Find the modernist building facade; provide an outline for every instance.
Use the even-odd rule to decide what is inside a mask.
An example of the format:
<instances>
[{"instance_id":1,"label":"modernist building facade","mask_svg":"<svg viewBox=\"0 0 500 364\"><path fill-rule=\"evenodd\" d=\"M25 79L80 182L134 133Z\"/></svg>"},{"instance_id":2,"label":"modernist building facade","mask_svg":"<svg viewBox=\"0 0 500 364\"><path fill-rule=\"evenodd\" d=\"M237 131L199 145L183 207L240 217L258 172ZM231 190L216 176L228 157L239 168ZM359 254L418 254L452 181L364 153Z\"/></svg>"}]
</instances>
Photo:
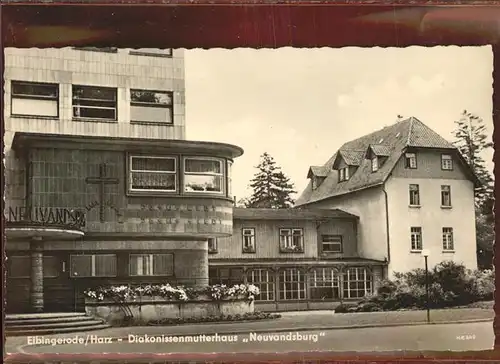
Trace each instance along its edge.
<instances>
[{"instance_id":1,"label":"modernist building facade","mask_svg":"<svg viewBox=\"0 0 500 364\"><path fill-rule=\"evenodd\" d=\"M244 151L233 145L185 140L184 62L182 50L72 49L60 49L7 49L5 56L5 132L4 141L6 158L5 181L5 225L7 264L7 312L79 311L83 309L83 290L96 285L105 284L170 282L174 284L208 285L208 239L230 236L232 232L231 164Z\"/></svg>"},{"instance_id":2,"label":"modernist building facade","mask_svg":"<svg viewBox=\"0 0 500 364\"><path fill-rule=\"evenodd\" d=\"M430 266L449 260L459 262L471 269L477 269L474 194L474 188L479 182L457 149L451 144L416 118L411 117L344 144L323 166L311 166L308 173L309 184L297 201L296 206L302 208L339 209L359 216L358 242L359 254L365 258L388 261L388 277L393 276L394 272L402 272L423 267L424 263L421 252L426 249Z\"/></svg>"}]
</instances>

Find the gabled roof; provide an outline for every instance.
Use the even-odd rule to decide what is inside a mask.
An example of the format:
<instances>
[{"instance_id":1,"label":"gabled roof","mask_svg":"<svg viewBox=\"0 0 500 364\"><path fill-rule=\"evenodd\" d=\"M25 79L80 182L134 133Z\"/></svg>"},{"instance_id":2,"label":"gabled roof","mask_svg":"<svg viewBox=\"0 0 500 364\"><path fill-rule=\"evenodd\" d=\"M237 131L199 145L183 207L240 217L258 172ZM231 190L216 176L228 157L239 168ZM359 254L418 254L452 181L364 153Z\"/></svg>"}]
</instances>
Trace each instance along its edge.
<instances>
[{"instance_id":1,"label":"gabled roof","mask_svg":"<svg viewBox=\"0 0 500 364\"><path fill-rule=\"evenodd\" d=\"M342 160L349 166L359 166L364 156L365 151L363 150L351 150L345 149L347 150L340 150L333 163L332 168L337 168L341 160Z\"/></svg>"},{"instance_id":2,"label":"gabled roof","mask_svg":"<svg viewBox=\"0 0 500 364\"><path fill-rule=\"evenodd\" d=\"M307 176L307 178L311 178L312 176L321 177L326 177L328 174L328 172L324 166L310 166Z\"/></svg>"},{"instance_id":3,"label":"gabled roof","mask_svg":"<svg viewBox=\"0 0 500 364\"><path fill-rule=\"evenodd\" d=\"M459 152L452 144L414 117L411 117L344 144L323 166L330 172L322 184L313 190L309 184L297 200L295 205L299 206L318 201L331 197L347 194L351 192L381 185L386 181L401 156L407 148L430 148L448 150L456 155L464 164L471 174L473 181L478 181ZM337 170L331 170L339 155L343 156L350 151L360 151L367 152L369 148L376 153L382 153L387 159L376 172L372 172L370 160L362 159L356 171L352 174L350 180L339 182Z\"/></svg>"},{"instance_id":4,"label":"gabled roof","mask_svg":"<svg viewBox=\"0 0 500 364\"><path fill-rule=\"evenodd\" d=\"M390 146L378 144L370 144L368 150L372 150L370 151L375 155L379 157L386 157L390 156L391 152L391 150Z\"/></svg>"},{"instance_id":5,"label":"gabled roof","mask_svg":"<svg viewBox=\"0 0 500 364\"><path fill-rule=\"evenodd\" d=\"M341 218L356 219L359 217L338 209L298 209L294 208L284 209L260 208L233 208L233 219L238 220L313 220L329 218Z\"/></svg>"}]
</instances>

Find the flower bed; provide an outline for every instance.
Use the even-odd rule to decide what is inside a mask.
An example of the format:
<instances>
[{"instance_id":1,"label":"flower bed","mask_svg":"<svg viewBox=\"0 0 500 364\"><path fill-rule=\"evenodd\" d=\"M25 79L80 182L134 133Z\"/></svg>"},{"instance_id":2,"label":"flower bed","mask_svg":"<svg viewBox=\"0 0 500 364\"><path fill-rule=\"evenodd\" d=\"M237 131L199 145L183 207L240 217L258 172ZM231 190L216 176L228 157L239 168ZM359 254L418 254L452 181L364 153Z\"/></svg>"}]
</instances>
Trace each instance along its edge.
<instances>
[{"instance_id":1,"label":"flower bed","mask_svg":"<svg viewBox=\"0 0 500 364\"><path fill-rule=\"evenodd\" d=\"M230 287L223 285L219 285L197 288L173 287L167 284L161 285L129 286L120 286L100 287L96 289L89 289L85 291L85 305L87 314L104 319L112 325L129 324L144 324L165 319L185 319L217 316L229 316L249 314L254 312L254 297L259 294L259 289L252 285L237 285Z\"/></svg>"},{"instance_id":2,"label":"flower bed","mask_svg":"<svg viewBox=\"0 0 500 364\"><path fill-rule=\"evenodd\" d=\"M174 318L170 318L152 321L148 323L148 325L157 326L167 326L187 324L215 323L234 322L247 322L265 320L277 319L281 317L281 315L272 313L258 312L254 312L256 313L237 314L233 316L229 315L223 316L210 316L202 317Z\"/></svg>"}]
</instances>

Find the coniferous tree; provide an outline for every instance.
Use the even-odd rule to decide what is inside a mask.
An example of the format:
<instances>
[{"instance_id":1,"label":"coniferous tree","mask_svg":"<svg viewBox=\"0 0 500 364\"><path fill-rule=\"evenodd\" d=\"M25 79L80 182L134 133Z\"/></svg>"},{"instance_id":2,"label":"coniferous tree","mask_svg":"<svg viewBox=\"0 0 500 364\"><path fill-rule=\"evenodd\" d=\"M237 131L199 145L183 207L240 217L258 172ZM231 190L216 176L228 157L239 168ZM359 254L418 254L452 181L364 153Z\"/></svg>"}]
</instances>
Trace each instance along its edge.
<instances>
[{"instance_id":1,"label":"coniferous tree","mask_svg":"<svg viewBox=\"0 0 500 364\"><path fill-rule=\"evenodd\" d=\"M486 150L493 146L492 142L488 140L486 129L483 119L478 116L464 110L459 120L455 121L456 127L454 134L456 140L454 144L459 150L469 165L481 182L481 186L477 187L475 191L475 197L476 207L482 211L488 209L491 204L491 199L493 199L493 179L490 173L485 166L485 162L481 155ZM483 212L488 213L488 211Z\"/></svg>"},{"instance_id":2,"label":"coniferous tree","mask_svg":"<svg viewBox=\"0 0 500 364\"><path fill-rule=\"evenodd\" d=\"M458 121L455 121L456 127L454 133L456 146L482 184L475 189L476 221L476 235L478 266L481 268L491 268L492 264L492 254L494 238L494 217L493 213L494 199L494 186L493 177L485 166L485 162L481 155L485 151L494 146L488 139L483 119L465 110Z\"/></svg>"},{"instance_id":3,"label":"coniferous tree","mask_svg":"<svg viewBox=\"0 0 500 364\"><path fill-rule=\"evenodd\" d=\"M293 206L294 202L292 195L296 193L293 183L290 180L282 171L271 156L267 152L261 155L261 160L257 168L258 170L251 181L249 186L253 191L246 204L247 208L289 208Z\"/></svg>"}]
</instances>

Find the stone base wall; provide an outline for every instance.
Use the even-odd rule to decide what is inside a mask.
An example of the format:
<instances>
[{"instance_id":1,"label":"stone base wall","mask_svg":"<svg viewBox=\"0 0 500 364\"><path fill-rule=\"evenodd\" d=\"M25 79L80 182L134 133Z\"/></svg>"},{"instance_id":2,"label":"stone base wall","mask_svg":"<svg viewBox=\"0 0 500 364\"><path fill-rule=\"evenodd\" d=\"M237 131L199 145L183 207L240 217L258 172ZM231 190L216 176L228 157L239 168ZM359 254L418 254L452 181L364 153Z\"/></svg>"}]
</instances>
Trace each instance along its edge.
<instances>
[{"instance_id":1,"label":"stone base wall","mask_svg":"<svg viewBox=\"0 0 500 364\"><path fill-rule=\"evenodd\" d=\"M139 301L130 301L122 305L115 302L107 301L98 302L86 299L85 304L85 310L87 315L102 319L112 325L118 325L125 321L127 315L132 314L131 323L138 324L145 324L152 321L173 318L186 318L214 316L241 315L254 312L254 302L247 300L209 301L191 301L187 302L179 301L169 301L152 297L143 298Z\"/></svg>"}]
</instances>

